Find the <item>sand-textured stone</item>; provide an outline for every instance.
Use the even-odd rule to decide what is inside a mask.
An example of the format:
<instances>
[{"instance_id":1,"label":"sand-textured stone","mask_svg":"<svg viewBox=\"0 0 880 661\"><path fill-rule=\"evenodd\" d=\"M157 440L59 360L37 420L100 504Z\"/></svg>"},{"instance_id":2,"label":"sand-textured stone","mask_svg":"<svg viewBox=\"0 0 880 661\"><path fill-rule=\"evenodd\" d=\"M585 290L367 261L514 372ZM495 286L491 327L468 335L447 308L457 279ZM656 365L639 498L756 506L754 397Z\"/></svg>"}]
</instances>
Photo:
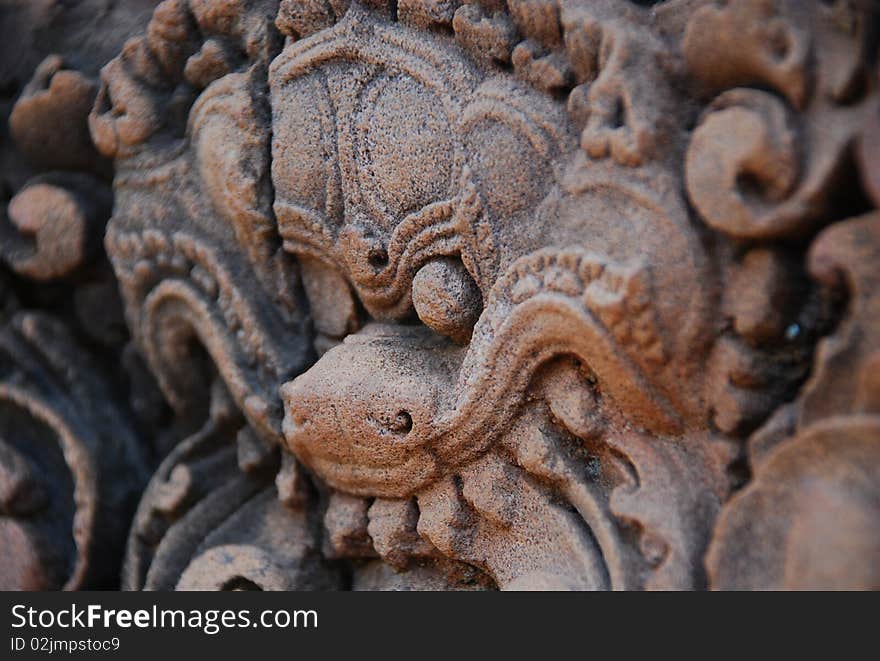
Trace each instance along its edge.
<instances>
[{"instance_id":1,"label":"sand-textured stone","mask_svg":"<svg viewBox=\"0 0 880 661\"><path fill-rule=\"evenodd\" d=\"M25 3L0 12L0 106L10 141L0 142L0 528L0 583L21 588L204 589L657 589L880 588L880 220L878 11L872 3L777 0L255 0L177 0L107 4L105 22L90 22L102 1Z\"/></svg>"}]
</instances>

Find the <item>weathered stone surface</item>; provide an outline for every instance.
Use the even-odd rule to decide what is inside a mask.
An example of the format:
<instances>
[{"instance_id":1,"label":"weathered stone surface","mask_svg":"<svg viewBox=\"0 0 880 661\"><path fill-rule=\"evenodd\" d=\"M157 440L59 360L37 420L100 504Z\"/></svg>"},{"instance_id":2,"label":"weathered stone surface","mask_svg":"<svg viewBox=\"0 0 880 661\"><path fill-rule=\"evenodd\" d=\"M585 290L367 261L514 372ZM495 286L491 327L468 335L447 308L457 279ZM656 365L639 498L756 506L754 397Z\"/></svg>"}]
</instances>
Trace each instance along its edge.
<instances>
[{"instance_id":1,"label":"weathered stone surface","mask_svg":"<svg viewBox=\"0 0 880 661\"><path fill-rule=\"evenodd\" d=\"M127 589L575 589L880 588L880 312L878 15L870 3L780 0L632 2L628 0L175 0L111 3L105 22L88 22L101 1L43 2L0 6L0 34L64 36L53 51L9 37L0 46L25 52L1 70L4 119L0 235L0 535L10 550L0 562L2 585L21 588L121 586ZM72 39L89 30L105 38Z\"/></svg>"}]
</instances>

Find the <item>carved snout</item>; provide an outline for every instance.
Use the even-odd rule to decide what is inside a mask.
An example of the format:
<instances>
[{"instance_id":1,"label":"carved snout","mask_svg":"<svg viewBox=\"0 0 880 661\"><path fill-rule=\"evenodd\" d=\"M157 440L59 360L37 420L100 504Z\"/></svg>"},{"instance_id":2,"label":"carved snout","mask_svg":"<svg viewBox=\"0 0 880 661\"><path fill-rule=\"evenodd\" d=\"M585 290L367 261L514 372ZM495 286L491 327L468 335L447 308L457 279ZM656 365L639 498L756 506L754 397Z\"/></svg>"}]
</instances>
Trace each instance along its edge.
<instances>
[{"instance_id":1,"label":"carved snout","mask_svg":"<svg viewBox=\"0 0 880 661\"><path fill-rule=\"evenodd\" d=\"M456 351L423 330L371 325L346 339L344 343L328 351L309 370L280 388L285 410L283 432L287 446L308 468L333 487L357 495L384 497L407 497L436 477L439 472L438 463L428 445L443 403L451 396L457 363L448 356Z\"/></svg>"}]
</instances>

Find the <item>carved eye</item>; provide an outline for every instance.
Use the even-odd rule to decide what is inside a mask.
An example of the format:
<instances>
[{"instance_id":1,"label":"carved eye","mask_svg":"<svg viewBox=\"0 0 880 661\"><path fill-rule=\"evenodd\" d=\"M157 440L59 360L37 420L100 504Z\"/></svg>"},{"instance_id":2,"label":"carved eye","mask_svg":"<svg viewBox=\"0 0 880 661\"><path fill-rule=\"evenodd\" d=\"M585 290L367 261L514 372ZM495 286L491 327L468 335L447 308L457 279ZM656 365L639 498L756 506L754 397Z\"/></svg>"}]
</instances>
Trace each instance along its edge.
<instances>
[{"instance_id":1,"label":"carved eye","mask_svg":"<svg viewBox=\"0 0 880 661\"><path fill-rule=\"evenodd\" d=\"M460 259L438 258L429 262L418 271L413 280L412 289L412 299L415 310L422 322L428 327L460 344L466 344L469 340L474 326L482 310L482 299L480 290Z\"/></svg>"},{"instance_id":2,"label":"carved eye","mask_svg":"<svg viewBox=\"0 0 880 661\"><path fill-rule=\"evenodd\" d=\"M380 246L374 246L369 249L367 257L369 262L372 267L378 270L385 269L388 265L389 257L385 248Z\"/></svg>"},{"instance_id":3,"label":"carved eye","mask_svg":"<svg viewBox=\"0 0 880 661\"><path fill-rule=\"evenodd\" d=\"M390 430L394 433L402 435L406 435L412 430L413 424L412 418L408 411L403 410L399 412L389 426Z\"/></svg>"}]
</instances>

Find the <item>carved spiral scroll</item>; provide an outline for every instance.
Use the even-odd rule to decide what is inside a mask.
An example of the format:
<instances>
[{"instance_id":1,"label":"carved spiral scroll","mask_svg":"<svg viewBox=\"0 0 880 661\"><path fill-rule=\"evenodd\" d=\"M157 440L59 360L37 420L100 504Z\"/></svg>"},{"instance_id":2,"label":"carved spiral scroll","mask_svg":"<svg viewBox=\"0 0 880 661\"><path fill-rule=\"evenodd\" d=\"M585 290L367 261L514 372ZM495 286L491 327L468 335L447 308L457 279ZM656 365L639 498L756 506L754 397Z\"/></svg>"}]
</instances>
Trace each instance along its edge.
<instances>
[{"instance_id":1,"label":"carved spiral scroll","mask_svg":"<svg viewBox=\"0 0 880 661\"><path fill-rule=\"evenodd\" d=\"M146 462L136 436L121 408L81 347L75 344L61 323L43 314L21 312L0 333L0 538L11 557L0 574L4 588L28 590L101 588L114 582L125 531L136 497L146 477Z\"/></svg>"}]
</instances>

